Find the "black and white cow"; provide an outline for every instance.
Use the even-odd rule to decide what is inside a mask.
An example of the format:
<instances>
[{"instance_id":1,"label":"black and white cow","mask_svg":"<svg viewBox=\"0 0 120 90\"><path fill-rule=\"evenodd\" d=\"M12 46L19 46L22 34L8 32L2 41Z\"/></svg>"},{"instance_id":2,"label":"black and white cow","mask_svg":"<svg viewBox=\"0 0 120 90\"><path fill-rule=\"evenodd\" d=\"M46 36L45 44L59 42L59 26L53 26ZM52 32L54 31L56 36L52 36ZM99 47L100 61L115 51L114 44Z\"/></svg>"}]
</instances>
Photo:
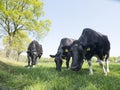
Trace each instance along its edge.
<instances>
[{"instance_id":1,"label":"black and white cow","mask_svg":"<svg viewBox=\"0 0 120 90\"><path fill-rule=\"evenodd\" d=\"M71 44L70 48L72 59L71 69L77 71L81 69L85 58L88 62L89 68L89 74L93 75L91 74L93 74L92 65L91 58L94 56L96 56L98 60L100 65L102 68L104 74L107 75L107 72L109 72L109 68L108 61L107 59L109 58L110 44L110 43L107 36L93 30L89 28L85 28L82 33L82 34L78 40L74 41L72 45ZM104 67L103 63L104 59L106 63L106 70Z\"/></svg>"},{"instance_id":2,"label":"black and white cow","mask_svg":"<svg viewBox=\"0 0 120 90\"><path fill-rule=\"evenodd\" d=\"M66 64L67 70L69 68L69 64L70 58L71 57L69 51L69 49L63 47L68 46L69 46L73 43L74 39L68 38L63 38L63 40L62 38L56 54L54 55L50 55L50 57L55 58L54 60L56 64L56 69L57 71L61 71L62 61L64 59L66 59Z\"/></svg>"},{"instance_id":3,"label":"black and white cow","mask_svg":"<svg viewBox=\"0 0 120 90\"><path fill-rule=\"evenodd\" d=\"M30 63L31 61L31 65L33 68L35 64L36 66L36 61L38 56L39 58L40 59L43 53L43 50L42 45L41 45L36 41L34 40L29 44L27 53L28 63L28 69L30 67Z\"/></svg>"}]
</instances>

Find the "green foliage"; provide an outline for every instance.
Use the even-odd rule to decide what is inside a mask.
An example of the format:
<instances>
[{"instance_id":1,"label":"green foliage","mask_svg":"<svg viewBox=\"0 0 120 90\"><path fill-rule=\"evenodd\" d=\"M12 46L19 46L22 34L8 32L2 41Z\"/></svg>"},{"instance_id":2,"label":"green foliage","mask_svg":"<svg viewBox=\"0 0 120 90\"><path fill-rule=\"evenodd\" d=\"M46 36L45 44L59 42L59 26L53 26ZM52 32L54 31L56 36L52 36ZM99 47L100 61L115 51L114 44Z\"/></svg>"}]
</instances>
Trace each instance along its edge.
<instances>
[{"instance_id":1,"label":"green foliage","mask_svg":"<svg viewBox=\"0 0 120 90\"><path fill-rule=\"evenodd\" d=\"M118 58L116 57L111 57L108 59L112 62L116 62L114 61Z\"/></svg>"},{"instance_id":2,"label":"green foliage","mask_svg":"<svg viewBox=\"0 0 120 90\"><path fill-rule=\"evenodd\" d=\"M65 65L65 61L63 64L62 70L61 72L57 72L55 69L55 64L53 59L50 60L49 58L44 58L40 60L41 62L34 68L27 69L22 65L26 63L24 63L20 65L17 66L17 63L13 62L9 63L4 63L0 61L0 86L2 86L4 88L10 88L20 90L119 90L120 86L120 79L119 74L120 76L120 69L119 71L120 65L120 64L116 63L117 64L113 63L110 64L110 68L111 72L107 75L109 76L104 76L100 67L98 63L93 63L94 73L94 75L88 75L88 66L85 62L82 70L78 72L75 72L70 70L66 70Z\"/></svg>"},{"instance_id":3,"label":"green foliage","mask_svg":"<svg viewBox=\"0 0 120 90\"><path fill-rule=\"evenodd\" d=\"M9 43L11 47L12 43L12 39L15 38L16 32L23 30L27 30L29 32L35 32L38 37L40 37L46 35L46 34L49 30L49 28L51 24L50 20L41 20L40 16L41 18L44 15L43 8L44 3L42 1L38 0L0 0L0 25L2 29L3 29L5 33L6 32L9 37ZM1 33L3 33L2 30Z\"/></svg>"},{"instance_id":4,"label":"green foliage","mask_svg":"<svg viewBox=\"0 0 120 90\"><path fill-rule=\"evenodd\" d=\"M18 33L17 31L14 37L12 42L12 46L11 46L13 50L15 50L19 52L22 52L26 50L28 45L31 41L30 37L29 39L27 33L23 31L19 31ZM3 40L3 44L7 46L8 46L9 38L9 36L6 36Z\"/></svg>"},{"instance_id":5,"label":"green foliage","mask_svg":"<svg viewBox=\"0 0 120 90\"><path fill-rule=\"evenodd\" d=\"M20 32L17 32L14 39L13 40L13 44L12 45L13 49L19 52L22 52L26 50L28 45L31 41L31 39L27 37L29 36L25 33L27 32L22 31L18 31Z\"/></svg>"}]
</instances>

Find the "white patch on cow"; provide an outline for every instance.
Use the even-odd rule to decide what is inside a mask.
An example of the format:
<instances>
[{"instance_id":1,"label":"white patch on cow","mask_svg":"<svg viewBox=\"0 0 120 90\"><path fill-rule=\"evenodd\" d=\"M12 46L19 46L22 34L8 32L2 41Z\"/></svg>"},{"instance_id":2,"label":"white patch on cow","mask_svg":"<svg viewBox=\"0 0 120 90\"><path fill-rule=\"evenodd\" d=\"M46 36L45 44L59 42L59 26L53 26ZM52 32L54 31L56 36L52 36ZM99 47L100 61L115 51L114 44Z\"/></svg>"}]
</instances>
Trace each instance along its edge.
<instances>
[{"instance_id":1,"label":"white patch on cow","mask_svg":"<svg viewBox=\"0 0 120 90\"><path fill-rule=\"evenodd\" d=\"M92 65L92 61L90 60L88 60L89 70L89 75L93 75Z\"/></svg>"},{"instance_id":2,"label":"white patch on cow","mask_svg":"<svg viewBox=\"0 0 120 90\"><path fill-rule=\"evenodd\" d=\"M34 50L33 54L37 55L37 52L35 51Z\"/></svg>"},{"instance_id":3,"label":"white patch on cow","mask_svg":"<svg viewBox=\"0 0 120 90\"><path fill-rule=\"evenodd\" d=\"M104 65L102 60L98 60L100 65L102 68L103 72L106 77L107 73L104 67Z\"/></svg>"}]
</instances>

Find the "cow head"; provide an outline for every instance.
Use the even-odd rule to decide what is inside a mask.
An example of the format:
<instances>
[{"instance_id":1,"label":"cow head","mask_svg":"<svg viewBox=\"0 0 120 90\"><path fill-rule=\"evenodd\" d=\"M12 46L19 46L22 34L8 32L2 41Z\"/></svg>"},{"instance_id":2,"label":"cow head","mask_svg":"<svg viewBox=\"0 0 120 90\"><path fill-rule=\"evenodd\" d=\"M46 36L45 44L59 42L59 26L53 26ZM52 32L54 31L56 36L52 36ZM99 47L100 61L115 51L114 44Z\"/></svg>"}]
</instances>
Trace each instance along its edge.
<instances>
[{"instance_id":1,"label":"cow head","mask_svg":"<svg viewBox=\"0 0 120 90\"><path fill-rule=\"evenodd\" d=\"M79 71L81 68L83 64L84 60L83 61L84 55L83 49L82 45L79 44L79 41L75 40L77 41L74 41L72 45L70 46L70 50L72 58L72 60L71 69L75 71Z\"/></svg>"},{"instance_id":2,"label":"cow head","mask_svg":"<svg viewBox=\"0 0 120 90\"><path fill-rule=\"evenodd\" d=\"M58 55L58 53L55 55L50 55L50 57L54 58L54 60L56 64L56 69L57 71L61 71L62 61L62 57L60 52Z\"/></svg>"},{"instance_id":3,"label":"cow head","mask_svg":"<svg viewBox=\"0 0 120 90\"><path fill-rule=\"evenodd\" d=\"M33 66L36 65L36 61L38 56L38 53L36 51L32 51L28 50L27 52L28 62L28 66L30 66L30 62L32 61L31 65Z\"/></svg>"}]
</instances>

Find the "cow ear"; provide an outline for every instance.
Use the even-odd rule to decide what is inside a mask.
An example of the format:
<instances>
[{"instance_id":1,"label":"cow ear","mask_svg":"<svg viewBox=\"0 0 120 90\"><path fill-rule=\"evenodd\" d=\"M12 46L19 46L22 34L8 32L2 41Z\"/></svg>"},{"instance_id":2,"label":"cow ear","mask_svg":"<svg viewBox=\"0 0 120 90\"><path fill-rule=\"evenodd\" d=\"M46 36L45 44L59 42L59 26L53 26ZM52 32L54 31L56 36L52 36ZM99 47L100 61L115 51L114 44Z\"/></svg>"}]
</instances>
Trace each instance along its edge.
<instances>
[{"instance_id":1,"label":"cow ear","mask_svg":"<svg viewBox=\"0 0 120 90\"><path fill-rule=\"evenodd\" d=\"M55 58L55 55L49 55L50 57Z\"/></svg>"}]
</instances>

